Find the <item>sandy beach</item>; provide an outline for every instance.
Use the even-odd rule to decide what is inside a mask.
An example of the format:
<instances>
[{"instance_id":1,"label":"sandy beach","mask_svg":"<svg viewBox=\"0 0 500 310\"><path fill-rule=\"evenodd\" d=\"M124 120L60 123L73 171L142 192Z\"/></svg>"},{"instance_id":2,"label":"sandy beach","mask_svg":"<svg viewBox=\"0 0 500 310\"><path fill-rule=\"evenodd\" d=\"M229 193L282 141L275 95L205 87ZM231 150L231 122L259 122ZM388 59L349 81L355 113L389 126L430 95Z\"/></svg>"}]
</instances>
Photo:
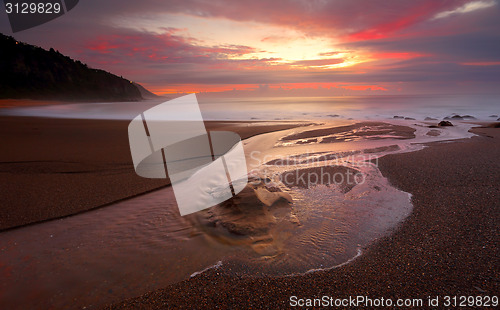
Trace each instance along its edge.
<instances>
[{"instance_id":1,"label":"sandy beach","mask_svg":"<svg viewBox=\"0 0 500 310\"><path fill-rule=\"evenodd\" d=\"M331 270L290 277L235 277L230 275L233 266L227 265L209 270L190 279L107 307L113 309L218 308L226 309L245 308L290 308L290 297L307 298L365 296L372 298L420 298L426 301L428 297L460 296L493 296L498 294L500 267L496 259L500 254L498 248L499 197L500 167L498 160L500 153L500 134L498 128L481 128L472 130L480 136L449 143L435 143L420 151L386 156L379 160L380 169L396 187L411 193L414 206L412 214L390 235L374 242L363 250L363 254L350 263Z\"/></svg>"},{"instance_id":2,"label":"sandy beach","mask_svg":"<svg viewBox=\"0 0 500 310\"><path fill-rule=\"evenodd\" d=\"M125 283L115 278L125 289L112 288L100 294L107 300L127 299L104 307L110 309L221 308L286 308L290 306L290 297L307 298L363 296L374 298L420 298L425 300L430 296L461 295L470 296L492 296L498 293L498 239L500 166L498 160L500 153L499 128L477 128L472 131L478 135L469 139L431 143L423 150L384 156L378 159L378 168L394 187L412 195L413 211L387 235L362 246L361 252L336 268L290 276L272 276L256 273L251 276L239 275L240 271L250 267L238 259L227 260L186 280L169 285L153 285L160 288L146 293L139 283ZM76 214L85 215L83 227L74 227L76 236L88 230L84 227L92 223L92 209L101 208L103 217L92 226L86 239L69 237L60 247L72 246L76 242L94 242L92 233L108 224L113 233L112 217L122 215L125 219L142 226L137 214L126 214L137 207L130 198L154 194L156 189L169 187L169 180L144 179L136 175L131 162L127 133L128 121L81 120L13 117L2 117L1 139L9 146L1 155L2 177L7 181L2 188L1 228L12 236L21 236L24 228L30 228L28 236L36 232L37 225L16 229L11 228ZM301 147L322 134L324 143L313 144L317 148L328 148L326 141L340 143L361 139L365 154L399 150L397 145L373 148L371 143L383 140L408 141L415 137L415 128L379 122L361 122L343 127L308 129L308 122L207 122L207 129L236 131L244 139L264 133L274 134L290 128L292 132L280 141ZM201 215L198 220L209 222L203 227L220 239L221 231L210 231L210 226L221 224L228 229L223 243L234 242L239 246L261 240L252 249L261 255L277 244L269 227L275 225L275 215L248 212L254 221L244 220L239 213L227 215L223 208L260 206L265 211L279 198L285 207L291 200L288 195L270 187L264 189L258 186L241 192L242 201L230 201L222 208ZM163 253L160 246L158 255L144 261L161 269L184 256ZM75 254L73 263L85 266L87 259L100 260L82 251ZM48 221L41 232L51 234L65 224ZM31 294L46 294L43 277L37 278L38 286L33 287ZM100 297L93 297L94 305L89 304L80 291L83 305L101 308ZM45 299L42 305L68 305L66 301ZM351 168L333 167L326 172L344 174ZM124 211L104 216L106 209L120 207L120 202ZM192 255L196 245L186 244L183 255ZM141 279L142 268L137 268L129 279ZM126 244L135 244L137 226L131 228L132 238ZM26 259L43 262L36 251ZM350 192L354 186L339 185L343 194ZM218 246L198 238L198 246ZM7 263L4 269L9 279L14 275ZM271 138L262 136L262 140L252 140L257 146ZM164 224L152 229L161 235ZM10 250L14 248L10 241L3 249ZM77 217L69 217L70 223L76 223ZM108 272L106 261L101 272ZM316 167L299 171L317 171ZM294 186L303 187L293 179ZM111 236L108 242L119 238ZM8 236L6 240L19 240ZM276 160L267 163L278 164Z\"/></svg>"}]
</instances>

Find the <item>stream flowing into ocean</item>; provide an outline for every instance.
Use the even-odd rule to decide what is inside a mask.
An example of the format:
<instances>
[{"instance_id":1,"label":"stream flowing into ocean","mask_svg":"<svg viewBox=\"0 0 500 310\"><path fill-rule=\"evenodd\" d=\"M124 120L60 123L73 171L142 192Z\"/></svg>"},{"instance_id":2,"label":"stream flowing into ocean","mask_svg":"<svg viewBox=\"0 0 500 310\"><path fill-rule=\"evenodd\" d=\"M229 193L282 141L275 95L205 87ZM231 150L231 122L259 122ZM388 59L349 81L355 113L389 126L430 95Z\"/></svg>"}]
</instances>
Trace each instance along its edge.
<instances>
[{"instance_id":1,"label":"stream flowing into ocean","mask_svg":"<svg viewBox=\"0 0 500 310\"><path fill-rule=\"evenodd\" d=\"M412 120L396 120L359 123L353 120L344 119L316 122L312 125L258 135L243 141L250 181L258 181L237 199L184 217L180 216L172 188L165 188L89 212L0 233L0 266L2 273L0 292L0 308L9 309L44 308L90 308L131 297L187 279L209 268L222 268L231 261L231 273L249 276L290 276L334 267L351 261L362 254L363 248L397 228L412 211L411 194L398 190L378 171L377 160L380 156L423 149L423 143L472 137L470 124L458 122L452 127L428 128L428 123Z\"/></svg>"}]
</instances>

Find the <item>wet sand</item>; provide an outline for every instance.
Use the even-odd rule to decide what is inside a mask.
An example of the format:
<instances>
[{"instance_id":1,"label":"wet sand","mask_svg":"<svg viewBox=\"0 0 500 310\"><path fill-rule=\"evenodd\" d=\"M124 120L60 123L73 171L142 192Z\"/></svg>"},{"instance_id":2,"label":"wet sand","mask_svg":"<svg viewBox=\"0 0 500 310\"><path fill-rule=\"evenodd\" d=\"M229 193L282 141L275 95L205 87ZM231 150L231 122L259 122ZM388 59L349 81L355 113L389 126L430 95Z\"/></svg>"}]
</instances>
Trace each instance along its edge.
<instances>
[{"instance_id":1,"label":"wet sand","mask_svg":"<svg viewBox=\"0 0 500 310\"><path fill-rule=\"evenodd\" d=\"M252 277L232 276L233 271L244 267L224 262L222 267L212 269L188 280L114 305L109 308L242 308L285 308L291 295L306 297L365 295L384 298L413 297L425 298L429 295L498 295L498 252L499 164L500 147L498 129L476 129L482 136L451 143L436 143L423 151L386 156L379 160L380 169L396 187L413 194L414 211L393 235L382 239L363 249L363 254L351 263L329 271L321 271L293 277ZM131 165L126 132L127 121L95 121L4 117L0 134L8 147L2 153L2 178L11 182L2 182L2 211L23 224L26 219L36 221L83 211L100 206L90 204L107 199L120 199L126 197L128 191L139 191L168 185L168 181L144 179L136 176ZM237 131L244 138L258 133L289 128L298 124L278 124L262 123L258 125L238 122L220 122L206 125L210 129ZM46 207L39 211L41 203ZM149 182L164 182L157 185ZM70 192L65 197L63 191Z\"/></svg>"},{"instance_id":2,"label":"wet sand","mask_svg":"<svg viewBox=\"0 0 500 310\"><path fill-rule=\"evenodd\" d=\"M325 295L338 298L360 295L376 298L422 298L425 302L428 296L459 296L498 295L500 284L499 246L500 198L500 131L496 128L482 128L472 130L481 136L450 143L435 143L420 151L386 156L378 160L380 169L396 187L413 194L414 211L391 235L376 241L363 250L363 254L350 263L331 270L321 271L293 277L238 277L230 275L233 267L228 264L209 270L190 279L170 286L108 307L112 309L221 308L226 309L249 308L287 308L292 294L301 298L320 298Z\"/></svg>"},{"instance_id":3,"label":"wet sand","mask_svg":"<svg viewBox=\"0 0 500 310\"><path fill-rule=\"evenodd\" d=\"M0 153L0 176L3 180L0 192L0 231L15 227L70 215L100 207L169 185L168 179L146 179L137 175L132 165L128 139L128 121L108 120L88 120L2 116L0 134L3 149ZM297 122L277 122L273 123L245 122L206 122L207 130L224 130L235 131L244 139L260 133L291 128L306 124Z\"/></svg>"},{"instance_id":4,"label":"wet sand","mask_svg":"<svg viewBox=\"0 0 500 310\"><path fill-rule=\"evenodd\" d=\"M355 139L359 139L366 136L370 136L371 139L378 139L389 136L395 139L410 139L415 137L414 133L414 129L406 126L396 125L381 122L365 121L363 122L345 126L341 126L334 128L316 129L302 132L285 137L281 140L287 141L299 139L313 139L319 136L323 136L330 135L322 139L321 143L330 143L340 141L352 141ZM369 131L362 127L360 129L360 125L370 125L371 127ZM378 128L373 131L373 127Z\"/></svg>"},{"instance_id":5,"label":"wet sand","mask_svg":"<svg viewBox=\"0 0 500 310\"><path fill-rule=\"evenodd\" d=\"M278 156L308 162L299 169L279 165L264 168L248 160L251 184L233 199L212 208L184 217L178 215L173 189L169 187L75 216L3 232L0 241L0 264L5 273L0 285L0 304L9 309L98 307L171 285L189 278L191 274L199 272L226 260L237 261L240 270L233 269L234 274L247 274L276 276L289 275L342 264L359 254L359 248L385 233L408 215L411 210L408 193L400 192L389 185L377 169L365 164L357 164L358 160L344 157L354 152L344 152L344 147L364 148L394 143L391 139L357 143L336 147L347 143L274 147L281 137L312 128L308 126L260 135L244 140L248 159L254 150L262 150L260 156L267 157L268 152ZM269 130L274 123L257 123L253 124L224 122L221 128L264 126ZM354 186L352 178L357 171L364 173L368 181ZM334 166L337 155L350 162L353 169ZM379 135L378 126L370 126L360 123L356 128ZM282 174L284 183L279 181L279 172L296 171L297 175ZM334 127L338 122L315 126L317 128ZM314 181L310 177L315 175L322 178ZM319 160L327 167L317 166ZM322 147L324 152L314 152ZM402 142L402 148L408 147Z\"/></svg>"}]
</instances>

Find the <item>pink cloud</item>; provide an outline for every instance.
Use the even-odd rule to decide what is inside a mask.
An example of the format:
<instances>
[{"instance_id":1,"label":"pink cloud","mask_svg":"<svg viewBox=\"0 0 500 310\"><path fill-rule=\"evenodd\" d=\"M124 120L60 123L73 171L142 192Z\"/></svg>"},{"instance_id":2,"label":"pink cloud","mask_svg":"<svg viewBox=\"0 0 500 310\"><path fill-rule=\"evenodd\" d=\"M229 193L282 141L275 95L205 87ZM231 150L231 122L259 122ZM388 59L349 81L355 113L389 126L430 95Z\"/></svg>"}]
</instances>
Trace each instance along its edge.
<instances>
[{"instance_id":1,"label":"pink cloud","mask_svg":"<svg viewBox=\"0 0 500 310\"><path fill-rule=\"evenodd\" d=\"M460 81L473 81L484 84L499 84L498 66L500 51L498 8L434 19L437 14L461 7L466 1L442 1L420 0L409 1L391 0L332 1L280 0L273 1L255 0L251 2L214 0L142 1L110 0L91 3L72 12L71 18L61 19L45 25L48 35L38 32L20 33L20 39L46 48L53 47L70 56L97 67L158 88L167 85L208 85L227 88L231 85L248 85L292 83L328 83L333 81L358 85L377 85L381 83L390 91L392 83L436 85L441 82L453 86ZM202 17L207 24L217 20L258 23L285 27L304 37L319 36L325 40L331 39L331 51L317 54L331 59L309 59L287 64L280 61L283 56L276 53L274 58L256 58L251 54L261 52L254 47L245 45L232 45L222 41L217 44L208 44L189 35L186 29L166 28L160 33L117 28L106 22L131 15L153 16L166 12L181 18L186 15ZM352 61L362 57L371 61L356 66L323 70L314 67L343 63L343 58ZM260 40L294 48L292 40L271 32ZM214 42L219 34L214 32Z\"/></svg>"},{"instance_id":2,"label":"pink cloud","mask_svg":"<svg viewBox=\"0 0 500 310\"><path fill-rule=\"evenodd\" d=\"M342 63L344 62L344 60L340 58L333 58L329 59L320 59L306 60L296 61L292 63L290 64L292 65L305 66L321 66L332 65Z\"/></svg>"},{"instance_id":3,"label":"pink cloud","mask_svg":"<svg viewBox=\"0 0 500 310\"><path fill-rule=\"evenodd\" d=\"M237 45L228 45L206 46L194 38L177 35L177 29L166 29L164 33L158 34L129 31L121 31L120 33L108 35L101 35L86 43L86 48L94 53L91 54L92 61L107 61L101 57L112 52L115 58L128 59L133 62L148 61L148 60L159 61L165 63L201 63L214 62L219 59L226 59L230 56L239 56L254 53L255 49L249 46Z\"/></svg>"}]
</instances>

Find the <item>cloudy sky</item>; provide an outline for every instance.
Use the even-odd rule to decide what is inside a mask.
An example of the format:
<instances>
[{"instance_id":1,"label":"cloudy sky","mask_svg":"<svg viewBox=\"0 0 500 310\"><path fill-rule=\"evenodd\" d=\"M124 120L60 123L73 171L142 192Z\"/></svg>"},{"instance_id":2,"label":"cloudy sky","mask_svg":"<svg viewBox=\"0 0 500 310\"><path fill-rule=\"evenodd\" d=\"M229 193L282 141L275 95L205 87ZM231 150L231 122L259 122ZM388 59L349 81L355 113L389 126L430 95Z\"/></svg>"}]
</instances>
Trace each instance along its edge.
<instances>
[{"instance_id":1,"label":"cloudy sky","mask_svg":"<svg viewBox=\"0 0 500 310\"><path fill-rule=\"evenodd\" d=\"M117 0L83 0L69 13L49 23L14 34L16 39L47 48L52 47L71 57L138 82L158 94L186 92L236 92L240 94L323 95L379 93L384 94L445 93L499 93L500 71L500 4L493 0L452 1L418 0L407 1L393 0L376 1L280 0L225 1L221 0L181 0L175 1L155 0L139 1ZM0 32L12 35L5 13L1 13Z\"/></svg>"}]
</instances>

